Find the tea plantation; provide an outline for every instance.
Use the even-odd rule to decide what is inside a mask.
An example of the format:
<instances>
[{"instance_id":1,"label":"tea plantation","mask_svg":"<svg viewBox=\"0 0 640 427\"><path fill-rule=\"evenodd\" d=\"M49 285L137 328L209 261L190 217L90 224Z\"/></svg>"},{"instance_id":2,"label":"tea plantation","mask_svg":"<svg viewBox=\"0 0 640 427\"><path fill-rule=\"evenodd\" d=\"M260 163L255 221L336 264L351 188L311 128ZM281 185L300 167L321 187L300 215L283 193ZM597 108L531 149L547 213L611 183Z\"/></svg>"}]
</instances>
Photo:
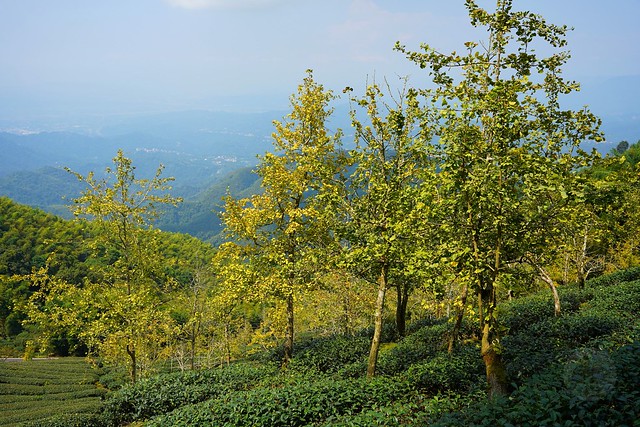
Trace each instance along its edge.
<instances>
[{"instance_id":1,"label":"tea plantation","mask_svg":"<svg viewBox=\"0 0 640 427\"><path fill-rule=\"evenodd\" d=\"M105 394L105 390L97 387L98 371L94 369L82 358L65 358L61 359L20 361L0 361L0 426L47 426L55 424L71 426L75 425L79 426L84 425L84 420L98 412L101 406L101 397Z\"/></svg>"},{"instance_id":2,"label":"tea plantation","mask_svg":"<svg viewBox=\"0 0 640 427\"><path fill-rule=\"evenodd\" d=\"M583 289L571 286L560 288L564 314L554 318L552 299L547 291L518 299L499 307L504 330L502 350L512 384L512 392L509 397L487 400L483 362L480 358L473 319L463 324L463 342L451 356L446 349L449 322L436 319L415 320L407 337L394 343L389 333L380 359L378 376L369 380L364 377L369 340L367 334L304 339L296 343L296 357L284 371L279 368L277 354L263 353L259 357L216 369L159 375L109 393L99 404L100 391L92 385L95 378L87 366L75 360L65 361L6 363L1 365L1 425L98 426L144 425L149 426L425 426L638 426L640 417L640 269L632 269L590 280Z\"/></svg>"}]
</instances>

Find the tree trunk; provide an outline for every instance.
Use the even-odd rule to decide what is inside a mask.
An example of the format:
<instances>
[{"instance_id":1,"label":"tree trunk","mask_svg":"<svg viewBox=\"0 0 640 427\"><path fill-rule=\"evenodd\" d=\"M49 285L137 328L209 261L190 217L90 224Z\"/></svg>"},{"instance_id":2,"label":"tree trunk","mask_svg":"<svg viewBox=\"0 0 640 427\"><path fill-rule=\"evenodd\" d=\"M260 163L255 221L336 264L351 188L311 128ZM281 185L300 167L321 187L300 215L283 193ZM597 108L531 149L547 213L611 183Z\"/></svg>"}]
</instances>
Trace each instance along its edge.
<instances>
[{"instance_id":1,"label":"tree trunk","mask_svg":"<svg viewBox=\"0 0 640 427\"><path fill-rule=\"evenodd\" d=\"M229 366L231 361L231 354L230 337L229 322L225 323L224 333L225 343L225 348L226 362L227 366Z\"/></svg>"},{"instance_id":2,"label":"tree trunk","mask_svg":"<svg viewBox=\"0 0 640 427\"><path fill-rule=\"evenodd\" d=\"M190 367L192 371L195 370L195 362L196 342L196 333L194 329L190 338Z\"/></svg>"},{"instance_id":3,"label":"tree trunk","mask_svg":"<svg viewBox=\"0 0 640 427\"><path fill-rule=\"evenodd\" d=\"M131 363L130 374L132 384L135 384L137 380L137 364L135 348L132 348L128 343L126 346L126 351L130 358Z\"/></svg>"},{"instance_id":4,"label":"tree trunk","mask_svg":"<svg viewBox=\"0 0 640 427\"><path fill-rule=\"evenodd\" d=\"M383 267L379 277L378 288L374 320L374 334L372 340L368 362L367 371L367 377L371 378L375 375L377 364L378 355L382 332L384 304L387 287L387 274L386 267Z\"/></svg>"},{"instance_id":5,"label":"tree trunk","mask_svg":"<svg viewBox=\"0 0 640 427\"><path fill-rule=\"evenodd\" d=\"M540 266L537 266L541 279L548 285L552 292L553 297L554 301L554 316L560 316L561 312L561 305L557 288L553 280L549 274L546 269Z\"/></svg>"},{"instance_id":6,"label":"tree trunk","mask_svg":"<svg viewBox=\"0 0 640 427\"><path fill-rule=\"evenodd\" d=\"M287 326L285 338L284 349L283 366L287 366L293 355L294 339L294 303L293 294L289 293L286 303L287 303L286 313L287 315Z\"/></svg>"},{"instance_id":7,"label":"tree trunk","mask_svg":"<svg viewBox=\"0 0 640 427\"><path fill-rule=\"evenodd\" d=\"M346 336L353 335L350 325L351 323L351 317L350 300L348 292L343 295L342 301L342 305L343 311L342 320L342 333Z\"/></svg>"},{"instance_id":8,"label":"tree trunk","mask_svg":"<svg viewBox=\"0 0 640 427\"><path fill-rule=\"evenodd\" d=\"M482 336L481 341L481 355L485 364L486 376L489 389L489 397L493 397L509 394L509 386L505 367L500 354L497 350L495 345L497 324L495 316L496 299L493 284L488 284L485 290L480 290L479 301L481 304L480 315Z\"/></svg>"},{"instance_id":9,"label":"tree trunk","mask_svg":"<svg viewBox=\"0 0 640 427\"><path fill-rule=\"evenodd\" d=\"M409 289L408 285L403 284L396 287L397 293L396 316L396 332L398 337L401 338L406 335L406 320L408 299Z\"/></svg>"},{"instance_id":10,"label":"tree trunk","mask_svg":"<svg viewBox=\"0 0 640 427\"><path fill-rule=\"evenodd\" d=\"M461 326L465 310L468 293L468 287L466 284L463 288L461 295L461 306L457 314L456 321L453 329L449 338L448 349L448 353L452 354L460 333Z\"/></svg>"},{"instance_id":11,"label":"tree trunk","mask_svg":"<svg viewBox=\"0 0 640 427\"><path fill-rule=\"evenodd\" d=\"M585 224L584 232L582 242L581 252L578 256L579 259L578 264L578 276L579 287L581 290L584 289L587 275L586 270L587 251L588 245L588 226Z\"/></svg>"},{"instance_id":12,"label":"tree trunk","mask_svg":"<svg viewBox=\"0 0 640 427\"><path fill-rule=\"evenodd\" d=\"M505 367L500 354L496 350L495 346L492 342L492 335L490 322L486 322L482 331L481 352L482 357L485 364L487 382L489 387L489 397L494 397L508 394L509 390Z\"/></svg>"}]
</instances>

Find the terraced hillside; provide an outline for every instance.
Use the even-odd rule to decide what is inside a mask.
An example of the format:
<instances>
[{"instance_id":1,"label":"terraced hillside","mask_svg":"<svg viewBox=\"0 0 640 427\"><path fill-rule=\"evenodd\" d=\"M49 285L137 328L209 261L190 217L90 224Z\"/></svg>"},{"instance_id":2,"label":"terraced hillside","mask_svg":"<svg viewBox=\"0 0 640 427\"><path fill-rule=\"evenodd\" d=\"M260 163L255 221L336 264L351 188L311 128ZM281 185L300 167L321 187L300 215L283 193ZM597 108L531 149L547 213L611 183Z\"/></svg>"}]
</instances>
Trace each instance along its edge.
<instances>
[{"instance_id":1,"label":"terraced hillside","mask_svg":"<svg viewBox=\"0 0 640 427\"><path fill-rule=\"evenodd\" d=\"M0 360L0 426L17 426L82 425L82 420L99 409L101 397L106 391L97 386L98 372L82 358L61 358L26 361L18 361Z\"/></svg>"}]
</instances>

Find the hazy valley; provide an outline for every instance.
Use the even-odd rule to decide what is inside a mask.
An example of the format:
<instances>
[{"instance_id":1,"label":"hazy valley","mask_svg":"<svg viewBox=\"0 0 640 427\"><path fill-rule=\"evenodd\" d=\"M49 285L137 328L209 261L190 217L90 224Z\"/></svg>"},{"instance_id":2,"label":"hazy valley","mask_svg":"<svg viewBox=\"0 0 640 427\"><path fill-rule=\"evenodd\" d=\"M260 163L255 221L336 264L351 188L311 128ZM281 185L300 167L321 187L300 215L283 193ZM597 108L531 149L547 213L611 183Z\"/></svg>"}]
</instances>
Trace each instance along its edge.
<instances>
[{"instance_id":1,"label":"hazy valley","mask_svg":"<svg viewBox=\"0 0 640 427\"><path fill-rule=\"evenodd\" d=\"M157 226L163 230L187 233L204 240L215 240L221 229L218 215L221 198L228 189L235 195L248 195L258 189L257 176L251 172L258 161L257 156L272 149L273 120L280 120L286 112L241 113L202 111L186 111L170 113L99 117L82 117L61 119L43 118L29 121L7 120L0 121L0 196L6 196L17 202L42 209L65 218L71 218L69 207L84 188L73 175L64 171L65 166L83 174L93 171L98 174L112 164L111 160L118 149L123 149L126 155L131 158L139 176L151 176L160 164L164 165L164 176L174 177L172 195L185 199L183 203L159 219ZM613 106L606 108L613 113L602 119L607 141L594 147L600 152L607 153L621 140L626 139L632 144L640 133L640 120L636 113L614 114ZM351 141L347 105L337 106L331 128L346 130L345 145Z\"/></svg>"},{"instance_id":2,"label":"hazy valley","mask_svg":"<svg viewBox=\"0 0 640 427\"><path fill-rule=\"evenodd\" d=\"M32 124L30 129L6 127L0 135L3 154L0 158L0 194L23 204L30 205L67 218L72 216L68 207L83 189L74 176L64 170L65 166L84 175L90 171L100 174L109 166L117 150L122 149L132 160L140 176L151 176L161 163L165 167L163 175L174 177L172 194L184 198L183 204L160 219L158 226L169 231L186 232L206 240L219 232L219 221L214 210L227 190L239 192L253 185L257 178L251 171L257 162L257 156L270 148L271 122L279 113L242 114L195 111L191 112L112 119L106 122L80 126L60 125L58 131L51 131L57 126ZM50 130L39 131L39 127Z\"/></svg>"}]
</instances>

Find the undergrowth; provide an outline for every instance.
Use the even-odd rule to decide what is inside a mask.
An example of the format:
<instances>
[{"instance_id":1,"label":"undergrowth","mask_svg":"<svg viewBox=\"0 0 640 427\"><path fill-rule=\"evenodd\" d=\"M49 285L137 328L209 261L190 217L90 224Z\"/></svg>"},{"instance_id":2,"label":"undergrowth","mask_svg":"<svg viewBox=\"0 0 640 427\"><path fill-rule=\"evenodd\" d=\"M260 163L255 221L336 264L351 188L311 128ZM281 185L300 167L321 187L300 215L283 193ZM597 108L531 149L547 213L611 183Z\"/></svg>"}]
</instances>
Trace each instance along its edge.
<instances>
[{"instance_id":1,"label":"undergrowth","mask_svg":"<svg viewBox=\"0 0 640 427\"><path fill-rule=\"evenodd\" d=\"M555 318L551 297L546 291L500 305L499 313L505 333L500 345L514 391L510 396L487 400L483 361L480 357L474 323L468 319L463 322L462 340L453 354L447 354L447 339L452 325L447 321L428 319L413 326L409 335L396 342L388 342L382 348L379 359L379 375L373 379L364 378L370 339L364 335L309 338L296 342L296 355L285 369L274 363L277 353L267 354L260 359L209 370L159 375L109 393L98 414L62 415L49 419L51 426L117 426L133 423L149 426L389 426L424 425L453 426L636 425L640 414L640 269L633 269L588 281L584 289L568 286L560 288L563 314ZM16 390L24 387L23 395L27 397L32 384L16 381L12 385Z\"/></svg>"}]
</instances>

